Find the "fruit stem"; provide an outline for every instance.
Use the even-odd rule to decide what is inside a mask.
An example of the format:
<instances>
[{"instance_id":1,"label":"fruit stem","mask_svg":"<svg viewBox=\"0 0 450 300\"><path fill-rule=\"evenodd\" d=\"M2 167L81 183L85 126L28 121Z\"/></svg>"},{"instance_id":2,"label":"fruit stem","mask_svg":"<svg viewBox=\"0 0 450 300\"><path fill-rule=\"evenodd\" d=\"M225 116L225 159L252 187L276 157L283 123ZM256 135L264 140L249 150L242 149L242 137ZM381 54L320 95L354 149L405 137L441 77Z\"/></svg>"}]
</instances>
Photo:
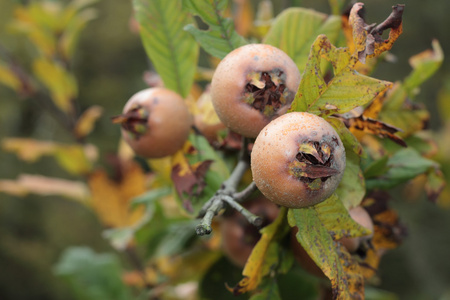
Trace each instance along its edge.
<instances>
[{"instance_id":1,"label":"fruit stem","mask_svg":"<svg viewBox=\"0 0 450 300\"><path fill-rule=\"evenodd\" d=\"M258 216L253 214L237 202L236 202L234 198L229 196L224 196L222 199L226 202L232 207L244 216L250 223L259 228L262 224L263 223L263 219L262 218Z\"/></svg>"},{"instance_id":2,"label":"fruit stem","mask_svg":"<svg viewBox=\"0 0 450 300\"><path fill-rule=\"evenodd\" d=\"M248 169L250 164L249 161L249 156L248 147L249 139L245 138L242 138L242 146L239 156L239 160L237 164L227 180L224 181L220 189L216 192L214 196L206 202L200 211L198 217L202 219L200 223L196 228L196 233L201 236L212 232L211 224L213 217L217 215L221 210L225 208L225 203L229 204L232 207L237 210L246 217L249 222L257 227L261 225L262 221L260 217L254 215L247 210L238 203L246 199L252 192L256 190L256 185L253 183L240 192L237 192L237 187L245 173Z\"/></svg>"},{"instance_id":3,"label":"fruit stem","mask_svg":"<svg viewBox=\"0 0 450 300\"><path fill-rule=\"evenodd\" d=\"M238 202L241 202L250 196L253 192L257 190L257 188L255 182L251 182L246 188L239 192L234 193L233 196L234 200Z\"/></svg>"}]
</instances>

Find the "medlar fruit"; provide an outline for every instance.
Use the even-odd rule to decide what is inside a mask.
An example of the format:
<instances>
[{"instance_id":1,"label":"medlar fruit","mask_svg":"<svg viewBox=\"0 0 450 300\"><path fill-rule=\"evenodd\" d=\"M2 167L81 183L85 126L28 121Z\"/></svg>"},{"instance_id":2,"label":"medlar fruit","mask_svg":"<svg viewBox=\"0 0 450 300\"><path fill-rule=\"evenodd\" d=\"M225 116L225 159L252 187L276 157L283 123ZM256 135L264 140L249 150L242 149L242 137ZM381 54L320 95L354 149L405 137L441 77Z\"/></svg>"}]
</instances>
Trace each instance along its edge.
<instances>
[{"instance_id":1,"label":"medlar fruit","mask_svg":"<svg viewBox=\"0 0 450 300\"><path fill-rule=\"evenodd\" d=\"M121 124L122 128L121 130L124 140L129 144L136 154L148 158L159 158L173 154L181 149L188 137L193 121L186 104L181 96L174 92L165 88L158 87L143 90L135 94L129 99L124 108L122 114L113 118L113 122Z\"/></svg>"},{"instance_id":2,"label":"medlar fruit","mask_svg":"<svg viewBox=\"0 0 450 300\"><path fill-rule=\"evenodd\" d=\"M251 154L251 168L255 184L266 197L277 204L291 208L300 208L316 204L328 198L336 189L343 175L346 163L345 149L338 135L331 125L321 117L305 112L293 112L284 115L272 121L262 130L256 139Z\"/></svg>"},{"instance_id":3,"label":"medlar fruit","mask_svg":"<svg viewBox=\"0 0 450 300\"><path fill-rule=\"evenodd\" d=\"M359 206L349 210L349 213L353 220L362 226L372 231L372 234L367 236L357 237L349 238L351 237L345 237L339 240L347 249L351 253L356 252L362 243L372 238L373 237L374 225L372 220L370 216L366 210L363 207Z\"/></svg>"},{"instance_id":4,"label":"medlar fruit","mask_svg":"<svg viewBox=\"0 0 450 300\"><path fill-rule=\"evenodd\" d=\"M219 64L213 76L211 86L211 94L214 107L221 121L230 129L246 137L254 138L270 121L287 112L297 91L301 77L299 70L293 60L281 50L270 45L262 44L249 44L236 49L229 53Z\"/></svg>"}]
</instances>

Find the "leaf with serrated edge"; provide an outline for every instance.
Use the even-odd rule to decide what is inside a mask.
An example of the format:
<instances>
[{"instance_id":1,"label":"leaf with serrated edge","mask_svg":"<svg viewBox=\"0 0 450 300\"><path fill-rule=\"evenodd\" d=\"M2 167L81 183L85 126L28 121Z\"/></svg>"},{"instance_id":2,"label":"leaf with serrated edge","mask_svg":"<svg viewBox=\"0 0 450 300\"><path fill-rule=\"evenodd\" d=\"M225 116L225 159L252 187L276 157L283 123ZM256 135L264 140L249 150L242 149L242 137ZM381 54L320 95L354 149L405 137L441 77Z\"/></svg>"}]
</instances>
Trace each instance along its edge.
<instances>
[{"instance_id":1,"label":"leaf with serrated edge","mask_svg":"<svg viewBox=\"0 0 450 300\"><path fill-rule=\"evenodd\" d=\"M351 299L356 295L363 296L363 280L358 268L357 264L342 246L338 243L334 241L332 236L337 239L343 236L344 232L352 232L352 236L357 230L359 235L368 231L353 221L337 197L334 195L320 204L310 207L299 209L290 209L288 212L288 221L291 227L298 227L296 238L308 254L321 269L325 275L329 278L332 284L333 294L337 299Z\"/></svg>"},{"instance_id":2,"label":"leaf with serrated edge","mask_svg":"<svg viewBox=\"0 0 450 300\"><path fill-rule=\"evenodd\" d=\"M234 27L233 20L229 18L225 18L222 13L226 8L228 1L224 0L185 0L183 3L183 7L193 14L199 16L209 26L208 30L200 30L192 24L186 25L184 29L194 36L196 40L206 52L220 59L224 58L228 53L237 48L246 44L247 44L246 40L236 32Z\"/></svg>"},{"instance_id":3,"label":"leaf with serrated edge","mask_svg":"<svg viewBox=\"0 0 450 300\"><path fill-rule=\"evenodd\" d=\"M187 97L193 83L198 59L198 46L194 39L186 32L182 28L192 20L186 12L182 10L180 1L176 0L135 0L133 2L136 18L140 25L140 32L142 41L147 54L152 62L156 70L161 77L166 87L178 93L183 97Z\"/></svg>"},{"instance_id":4,"label":"leaf with serrated edge","mask_svg":"<svg viewBox=\"0 0 450 300\"><path fill-rule=\"evenodd\" d=\"M339 185L335 192L339 197L339 198L347 209L349 208L358 206L362 200L364 196L366 191L365 186L365 181L363 173L360 167L360 157L353 152L346 150L346 167L343 176Z\"/></svg>"},{"instance_id":5,"label":"leaf with serrated edge","mask_svg":"<svg viewBox=\"0 0 450 300\"><path fill-rule=\"evenodd\" d=\"M319 115L323 117L336 113L345 113L356 107L363 105L371 101L380 93L384 92L387 88L391 87L392 83L361 75L351 69L356 62L344 48L337 48L333 46L325 35L319 35L312 46L304 74L290 111L305 111ZM322 55L331 62L334 70L335 76L327 85L320 72L320 63Z\"/></svg>"}]
</instances>

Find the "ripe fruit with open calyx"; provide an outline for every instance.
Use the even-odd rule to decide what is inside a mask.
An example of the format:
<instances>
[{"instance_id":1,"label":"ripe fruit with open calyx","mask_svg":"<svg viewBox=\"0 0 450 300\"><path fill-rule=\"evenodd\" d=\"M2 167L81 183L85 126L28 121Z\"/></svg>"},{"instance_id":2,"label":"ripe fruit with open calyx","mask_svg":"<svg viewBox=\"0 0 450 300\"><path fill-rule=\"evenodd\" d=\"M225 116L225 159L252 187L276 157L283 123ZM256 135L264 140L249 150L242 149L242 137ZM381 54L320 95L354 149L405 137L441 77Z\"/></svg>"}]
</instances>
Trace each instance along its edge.
<instances>
[{"instance_id":1,"label":"ripe fruit with open calyx","mask_svg":"<svg viewBox=\"0 0 450 300\"><path fill-rule=\"evenodd\" d=\"M259 190L269 199L277 204L291 208L300 208L316 204L328 198L334 192L342 178L346 163L345 149L338 135L332 126L322 118L306 112L292 112L275 119L262 130L255 141L251 155L251 167L254 181Z\"/></svg>"},{"instance_id":2,"label":"ripe fruit with open calyx","mask_svg":"<svg viewBox=\"0 0 450 300\"><path fill-rule=\"evenodd\" d=\"M219 64L213 76L211 86L211 94L214 107L221 121L230 129L246 137L254 138L270 121L287 112L289 107L293 100L299 85L301 77L300 73L296 65L288 55L281 50L270 45L260 44L249 44L236 49L229 53Z\"/></svg>"},{"instance_id":3,"label":"ripe fruit with open calyx","mask_svg":"<svg viewBox=\"0 0 450 300\"><path fill-rule=\"evenodd\" d=\"M339 240L347 249L351 253L356 252L359 248L362 243L369 240L373 237L374 225L372 220L370 216L366 210L360 206L352 208L348 211L353 220L362 226L372 231L371 235L359 237L352 237L354 238L346 237Z\"/></svg>"},{"instance_id":4,"label":"ripe fruit with open calyx","mask_svg":"<svg viewBox=\"0 0 450 300\"><path fill-rule=\"evenodd\" d=\"M124 108L122 114L113 118L113 122L121 124L122 128L121 130L124 140L129 144L136 154L148 158L159 158L173 154L181 149L188 137L193 121L186 105L182 97L176 93L165 88L148 88L135 94L129 99Z\"/></svg>"}]
</instances>

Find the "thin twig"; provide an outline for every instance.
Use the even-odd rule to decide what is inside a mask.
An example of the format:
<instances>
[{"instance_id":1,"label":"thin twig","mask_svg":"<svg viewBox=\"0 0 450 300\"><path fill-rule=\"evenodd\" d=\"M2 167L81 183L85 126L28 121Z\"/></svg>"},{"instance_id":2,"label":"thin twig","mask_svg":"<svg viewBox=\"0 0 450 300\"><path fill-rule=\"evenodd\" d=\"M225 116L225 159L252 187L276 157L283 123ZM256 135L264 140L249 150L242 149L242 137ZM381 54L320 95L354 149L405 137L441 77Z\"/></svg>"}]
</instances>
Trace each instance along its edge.
<instances>
[{"instance_id":1,"label":"thin twig","mask_svg":"<svg viewBox=\"0 0 450 300\"><path fill-rule=\"evenodd\" d=\"M243 190L239 192L234 193L233 196L234 200L238 202L241 202L249 197L253 192L257 190L257 188L255 182L252 182Z\"/></svg>"},{"instance_id":2,"label":"thin twig","mask_svg":"<svg viewBox=\"0 0 450 300\"><path fill-rule=\"evenodd\" d=\"M255 188L252 184L241 192L237 193L237 188L241 180L245 173L249 168L250 164L249 159L248 146L249 140L243 137L241 150L239 156L239 161L227 180L223 182L221 187L212 198L208 200L200 211L198 217L202 219L200 223L196 228L196 233L199 235L211 234L212 230L211 224L213 218L224 208L226 203L240 212L248 219L250 223L256 226L260 226L262 222L262 219L254 215L244 208L238 203L244 200L244 197L248 197L253 192ZM238 198L235 198L237 194Z\"/></svg>"},{"instance_id":3,"label":"thin twig","mask_svg":"<svg viewBox=\"0 0 450 300\"><path fill-rule=\"evenodd\" d=\"M259 216L255 215L249 211L231 197L225 195L222 199L244 216L250 223L257 227L261 227L263 223L263 219Z\"/></svg>"}]
</instances>

